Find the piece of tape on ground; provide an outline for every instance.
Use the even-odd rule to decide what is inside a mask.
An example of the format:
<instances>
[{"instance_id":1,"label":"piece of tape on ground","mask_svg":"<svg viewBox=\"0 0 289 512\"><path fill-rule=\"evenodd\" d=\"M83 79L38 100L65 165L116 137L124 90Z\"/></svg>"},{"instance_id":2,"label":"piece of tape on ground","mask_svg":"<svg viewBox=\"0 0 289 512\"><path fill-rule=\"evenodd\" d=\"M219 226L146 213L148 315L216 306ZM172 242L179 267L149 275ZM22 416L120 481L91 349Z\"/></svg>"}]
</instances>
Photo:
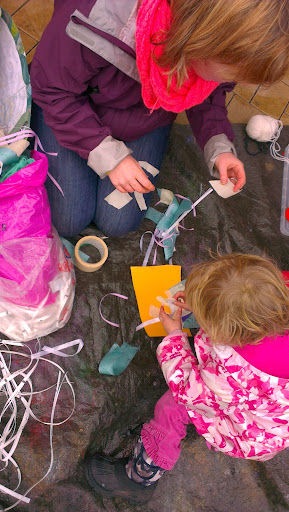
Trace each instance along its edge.
<instances>
[{"instance_id":1,"label":"piece of tape on ground","mask_svg":"<svg viewBox=\"0 0 289 512\"><path fill-rule=\"evenodd\" d=\"M127 367L139 349L139 347L135 347L123 342L122 345L114 344L106 355L104 356L99 365L99 371L101 374L112 375L116 376L121 374Z\"/></svg>"}]
</instances>

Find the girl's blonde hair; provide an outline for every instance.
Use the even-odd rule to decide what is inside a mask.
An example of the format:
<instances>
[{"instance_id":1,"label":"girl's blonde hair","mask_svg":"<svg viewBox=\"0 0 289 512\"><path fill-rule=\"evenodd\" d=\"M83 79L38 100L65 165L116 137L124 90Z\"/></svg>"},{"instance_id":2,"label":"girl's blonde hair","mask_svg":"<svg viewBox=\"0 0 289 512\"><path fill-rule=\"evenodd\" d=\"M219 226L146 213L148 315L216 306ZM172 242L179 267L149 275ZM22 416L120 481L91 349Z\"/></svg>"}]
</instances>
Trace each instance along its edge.
<instances>
[{"instance_id":1,"label":"girl's blonde hair","mask_svg":"<svg viewBox=\"0 0 289 512\"><path fill-rule=\"evenodd\" d=\"M197 321L209 336L212 343L236 346L243 346L247 344L254 344L266 336L274 336L283 334L289 330L289 290L281 273L274 263L268 259L257 256L238 253L224 256L217 256L214 260L195 265L186 282L185 291L186 302L192 310Z\"/></svg>"},{"instance_id":2,"label":"girl's blonde hair","mask_svg":"<svg viewBox=\"0 0 289 512\"><path fill-rule=\"evenodd\" d=\"M172 14L172 24L167 33L157 33L152 39L152 43L165 45L162 56L156 60L159 66L167 70L170 83L172 75L176 73L179 87L184 82L193 59L210 60L233 66L236 71L235 81L242 81L254 84L270 85L281 80L284 76L289 67L289 0L169 0Z\"/></svg>"}]
</instances>

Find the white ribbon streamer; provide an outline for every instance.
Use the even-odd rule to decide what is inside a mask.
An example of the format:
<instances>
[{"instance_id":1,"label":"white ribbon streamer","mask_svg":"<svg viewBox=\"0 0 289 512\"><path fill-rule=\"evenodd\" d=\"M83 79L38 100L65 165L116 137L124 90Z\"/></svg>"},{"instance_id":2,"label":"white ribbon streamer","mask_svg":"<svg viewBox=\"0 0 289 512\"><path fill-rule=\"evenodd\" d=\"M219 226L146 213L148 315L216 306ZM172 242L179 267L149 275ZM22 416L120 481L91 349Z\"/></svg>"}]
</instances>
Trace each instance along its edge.
<instances>
[{"instance_id":1,"label":"white ribbon streamer","mask_svg":"<svg viewBox=\"0 0 289 512\"><path fill-rule=\"evenodd\" d=\"M0 340L0 392L6 397L6 401L0 414L0 429L2 428L2 420L5 413L10 413L10 418L5 417L5 421L2 431L0 430L0 459L3 465L2 470L6 468L10 462L13 465L17 473L17 486L13 489L9 489L0 484L0 491L17 499L16 503L2 510L4 512L12 509L20 502L30 503L30 499L26 495L47 476L51 470L53 463L53 448L52 444L53 430L53 426L60 425L68 420L73 414L75 407L75 395L73 387L65 371L56 363L42 356L52 354L62 357L71 357L79 353L83 346L83 342L80 338L54 347L49 347L45 346L36 353L32 353L31 349L23 343L11 340ZM26 424L30 416L35 420L50 427L50 462L49 467L45 475L22 495L17 490L21 483L21 472L19 467L13 456L14 452L18 445L21 435ZM33 391L32 375L37 368L40 360L54 366L58 371L57 383L39 391ZM44 421L37 417L31 409L32 397L37 394L45 392L54 387L55 387L55 393L49 421ZM68 384L72 395L73 404L70 414L63 420L56 422L54 420L55 411L60 391L63 383ZM17 370L11 371L13 355L20 356L28 359L28 363L23 367ZM78 347L74 354L67 354L62 350L74 346ZM19 399L24 408L24 412L21 421L18 407ZM17 351L16 346L28 351L28 353ZM22 390L25 385L29 389Z\"/></svg>"},{"instance_id":2,"label":"white ribbon streamer","mask_svg":"<svg viewBox=\"0 0 289 512\"><path fill-rule=\"evenodd\" d=\"M136 330L136 332L149 325L154 324L160 322L160 319L158 318L154 318L149 320L148 320L138 325L135 330Z\"/></svg>"},{"instance_id":3,"label":"white ribbon streamer","mask_svg":"<svg viewBox=\"0 0 289 512\"><path fill-rule=\"evenodd\" d=\"M0 491L6 494L8 494L17 499L20 501L22 501L28 503L30 502L30 498L28 498L16 492L11 490L4 486L0 484Z\"/></svg>"},{"instance_id":4,"label":"white ribbon streamer","mask_svg":"<svg viewBox=\"0 0 289 512\"><path fill-rule=\"evenodd\" d=\"M32 354L31 359L40 358L38 357L49 355L47 354L52 354L57 355L61 357L72 357L80 352L84 345L82 340L81 339L77 339L72 341L53 347L44 346L42 350L42 351ZM77 345L78 345L78 347L77 351L73 354L65 354L67 353L62 352L63 349L71 347Z\"/></svg>"}]
</instances>

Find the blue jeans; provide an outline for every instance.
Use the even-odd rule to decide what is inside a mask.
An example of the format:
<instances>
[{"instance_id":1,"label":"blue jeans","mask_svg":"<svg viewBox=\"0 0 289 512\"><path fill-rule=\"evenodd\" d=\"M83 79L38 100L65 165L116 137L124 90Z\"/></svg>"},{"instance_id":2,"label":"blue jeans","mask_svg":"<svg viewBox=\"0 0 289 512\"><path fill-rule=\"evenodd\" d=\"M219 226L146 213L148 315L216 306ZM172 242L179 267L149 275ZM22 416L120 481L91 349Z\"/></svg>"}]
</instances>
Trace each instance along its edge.
<instances>
[{"instance_id":1,"label":"blue jeans","mask_svg":"<svg viewBox=\"0 0 289 512\"><path fill-rule=\"evenodd\" d=\"M45 151L58 153L57 157L48 155L49 167L49 172L57 181L63 190L65 199L49 178L45 181L51 209L52 222L60 235L70 237L80 233L89 224L93 222L97 225L98 229L108 236L121 236L138 229L146 212L140 210L135 198L119 210L109 204L103 199L115 189L108 177L102 179L89 167L84 159L74 152L61 146L57 141L51 129L45 124L43 112L37 105L33 103L31 126L40 138ZM158 128L152 132L132 142L125 142L127 146L133 150L132 156L138 161L146 161L159 170L165 154L172 125ZM147 206L151 203L152 193L148 193L143 195ZM155 185L158 179L145 171L151 182Z\"/></svg>"}]
</instances>

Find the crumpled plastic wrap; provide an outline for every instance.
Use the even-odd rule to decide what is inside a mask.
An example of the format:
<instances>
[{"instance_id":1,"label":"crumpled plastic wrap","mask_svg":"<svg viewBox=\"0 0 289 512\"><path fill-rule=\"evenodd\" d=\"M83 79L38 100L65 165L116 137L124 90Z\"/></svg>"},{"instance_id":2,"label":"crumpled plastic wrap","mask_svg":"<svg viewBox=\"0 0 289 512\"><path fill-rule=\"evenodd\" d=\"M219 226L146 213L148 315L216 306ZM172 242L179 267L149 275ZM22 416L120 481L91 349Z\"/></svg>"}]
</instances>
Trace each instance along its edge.
<instances>
[{"instance_id":1,"label":"crumpled plastic wrap","mask_svg":"<svg viewBox=\"0 0 289 512\"><path fill-rule=\"evenodd\" d=\"M73 264L67 250L65 255L62 243L51 223L50 208L44 183L47 173L47 158L42 154L36 151L31 151L31 155L34 161L8 178L0 184L0 330L11 339L25 341L46 335L65 325L70 315L73 303L75 279Z\"/></svg>"}]
</instances>

